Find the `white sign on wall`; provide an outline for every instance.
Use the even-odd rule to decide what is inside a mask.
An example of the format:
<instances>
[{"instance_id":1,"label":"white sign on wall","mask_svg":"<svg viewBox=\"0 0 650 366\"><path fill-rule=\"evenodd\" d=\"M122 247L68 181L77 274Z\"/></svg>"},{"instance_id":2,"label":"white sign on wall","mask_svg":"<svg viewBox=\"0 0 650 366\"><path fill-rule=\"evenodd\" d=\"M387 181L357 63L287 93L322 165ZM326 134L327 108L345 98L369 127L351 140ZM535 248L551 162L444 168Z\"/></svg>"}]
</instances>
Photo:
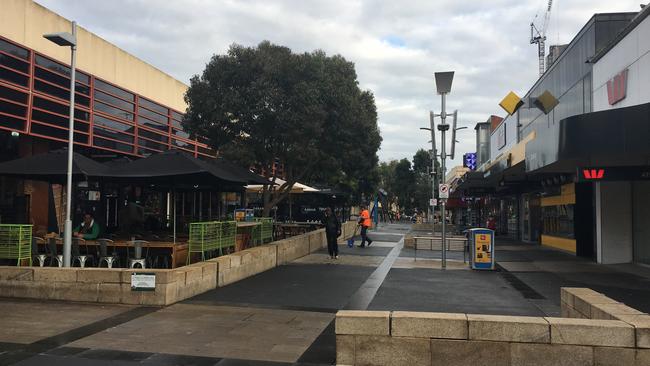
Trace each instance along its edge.
<instances>
[{"instance_id":1,"label":"white sign on wall","mask_svg":"<svg viewBox=\"0 0 650 366\"><path fill-rule=\"evenodd\" d=\"M447 184L440 184L439 187L439 198L444 199L448 199L449 197L449 185Z\"/></svg>"}]
</instances>

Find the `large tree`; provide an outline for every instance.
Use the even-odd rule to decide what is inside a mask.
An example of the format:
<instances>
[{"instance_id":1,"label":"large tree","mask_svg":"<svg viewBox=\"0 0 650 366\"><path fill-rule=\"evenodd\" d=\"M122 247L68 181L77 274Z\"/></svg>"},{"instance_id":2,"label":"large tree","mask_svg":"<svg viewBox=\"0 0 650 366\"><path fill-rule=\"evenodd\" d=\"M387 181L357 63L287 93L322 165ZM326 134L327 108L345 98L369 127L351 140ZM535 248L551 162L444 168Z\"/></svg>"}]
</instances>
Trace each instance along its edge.
<instances>
[{"instance_id":1,"label":"large tree","mask_svg":"<svg viewBox=\"0 0 650 366\"><path fill-rule=\"evenodd\" d=\"M214 55L201 75L192 77L185 99L188 105L184 126L191 133L207 137L215 149L223 156L247 166L256 165L261 167L272 184L264 188L264 214L268 215L272 207L284 199L297 181L312 182L316 178L323 182L345 184L358 190L378 162L377 151L381 142L373 93L359 89L354 64L337 55L328 57L323 51L297 54L287 48L264 41L254 48L232 44L226 55ZM286 183L278 187L273 185L277 177L273 168L278 161L284 165Z\"/></svg>"}]
</instances>

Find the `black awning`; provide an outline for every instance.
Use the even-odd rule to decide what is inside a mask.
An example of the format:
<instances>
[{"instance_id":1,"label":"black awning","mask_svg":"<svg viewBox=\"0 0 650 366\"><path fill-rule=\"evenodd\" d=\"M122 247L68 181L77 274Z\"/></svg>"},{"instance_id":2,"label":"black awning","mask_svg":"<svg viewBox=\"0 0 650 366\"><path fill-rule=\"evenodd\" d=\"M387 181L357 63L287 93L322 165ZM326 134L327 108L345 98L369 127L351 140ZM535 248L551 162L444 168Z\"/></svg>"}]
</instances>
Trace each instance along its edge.
<instances>
[{"instance_id":1,"label":"black awning","mask_svg":"<svg viewBox=\"0 0 650 366\"><path fill-rule=\"evenodd\" d=\"M205 184L212 181L239 185L243 186L251 182L261 184L269 184L265 179L246 170L233 165L222 160L206 161L177 150L171 150L128 163L116 166L110 170L109 175L115 178L145 179L158 182L163 181L168 182L194 184Z\"/></svg>"},{"instance_id":2,"label":"black awning","mask_svg":"<svg viewBox=\"0 0 650 366\"><path fill-rule=\"evenodd\" d=\"M65 149L61 149L42 154L35 155L5 162L0 164L0 175L9 175L21 177L26 179L41 180L52 182L63 182L66 178L68 167L68 151ZM98 177L107 176L109 168L104 165L75 152L73 155L73 167L72 172L75 176Z\"/></svg>"}]
</instances>

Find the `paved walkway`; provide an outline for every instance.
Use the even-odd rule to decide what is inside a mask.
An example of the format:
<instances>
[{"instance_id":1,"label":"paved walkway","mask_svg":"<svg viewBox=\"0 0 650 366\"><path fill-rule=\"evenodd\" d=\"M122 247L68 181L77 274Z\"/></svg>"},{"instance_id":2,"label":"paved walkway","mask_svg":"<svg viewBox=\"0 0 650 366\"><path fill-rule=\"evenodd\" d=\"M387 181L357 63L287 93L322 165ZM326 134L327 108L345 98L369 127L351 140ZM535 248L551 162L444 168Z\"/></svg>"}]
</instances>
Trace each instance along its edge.
<instances>
[{"instance_id":1,"label":"paved walkway","mask_svg":"<svg viewBox=\"0 0 650 366\"><path fill-rule=\"evenodd\" d=\"M408 231L408 225L386 225L370 234L374 241L369 248L349 248L342 243L340 260L330 260L324 250L231 285L214 290L165 308L152 308L0 299L0 365L332 365L335 357L334 315L340 309L403 310L525 315L559 315L559 286L588 286L640 309L648 311L650 296L648 277L640 276L634 266L599 266L562 253L520 244L506 243L497 245L500 272L479 272L468 270L459 253L450 253L447 271L441 271L439 254L419 251L416 261L411 250L403 248L401 237Z\"/></svg>"}]
</instances>

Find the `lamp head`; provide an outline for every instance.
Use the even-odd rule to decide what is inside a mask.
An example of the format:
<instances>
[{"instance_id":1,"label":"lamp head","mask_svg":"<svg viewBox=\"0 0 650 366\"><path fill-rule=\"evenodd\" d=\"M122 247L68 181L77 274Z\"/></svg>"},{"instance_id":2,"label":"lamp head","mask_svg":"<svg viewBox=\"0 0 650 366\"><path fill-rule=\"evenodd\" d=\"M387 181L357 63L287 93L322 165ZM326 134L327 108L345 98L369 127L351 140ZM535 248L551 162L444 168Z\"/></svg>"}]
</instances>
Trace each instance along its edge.
<instances>
[{"instance_id":1,"label":"lamp head","mask_svg":"<svg viewBox=\"0 0 650 366\"><path fill-rule=\"evenodd\" d=\"M43 37L60 46L67 46L72 47L76 46L76 38L73 34L66 32L59 32L57 33L52 33L43 35Z\"/></svg>"},{"instance_id":2,"label":"lamp head","mask_svg":"<svg viewBox=\"0 0 650 366\"><path fill-rule=\"evenodd\" d=\"M434 73L437 91L438 94L445 94L450 92L454 74L454 71L450 71L448 72L438 72Z\"/></svg>"}]
</instances>

